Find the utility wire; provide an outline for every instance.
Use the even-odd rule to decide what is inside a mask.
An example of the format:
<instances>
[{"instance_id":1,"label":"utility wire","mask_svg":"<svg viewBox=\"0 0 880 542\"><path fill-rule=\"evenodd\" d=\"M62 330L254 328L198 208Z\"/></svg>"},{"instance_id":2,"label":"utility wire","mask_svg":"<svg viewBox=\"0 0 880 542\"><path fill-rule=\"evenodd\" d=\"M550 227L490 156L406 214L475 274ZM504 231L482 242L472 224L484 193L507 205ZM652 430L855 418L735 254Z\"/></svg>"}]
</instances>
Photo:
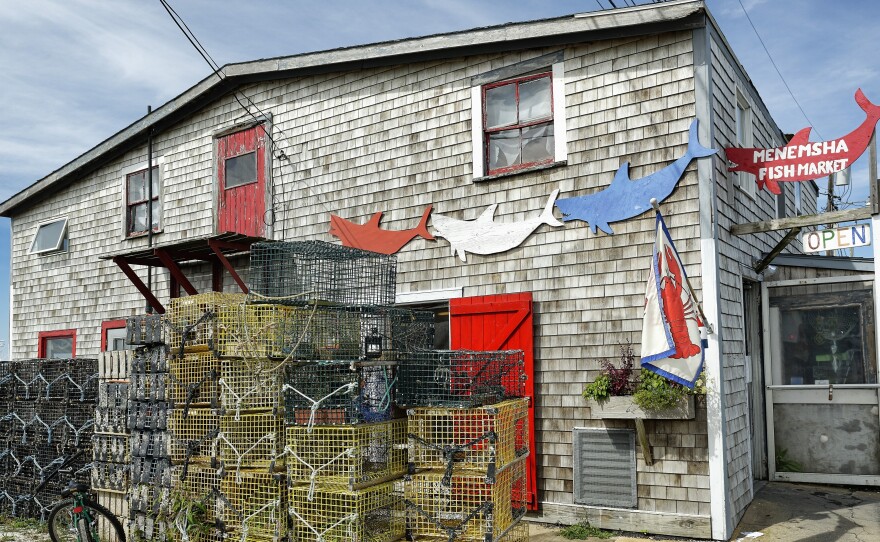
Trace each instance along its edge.
<instances>
[{"instance_id":1,"label":"utility wire","mask_svg":"<svg viewBox=\"0 0 880 542\"><path fill-rule=\"evenodd\" d=\"M738 1L749 23L762 46L770 61L801 113L820 139L824 139L814 125L805 112L801 105L795 97L793 93L774 60L767 47L757 30L741 0Z\"/></svg>"},{"instance_id":2,"label":"utility wire","mask_svg":"<svg viewBox=\"0 0 880 542\"><path fill-rule=\"evenodd\" d=\"M226 79L221 68L191 30L183 19L170 5L167 0L159 0L171 18L187 39L213 71L212 75L216 75L221 81ZM256 121L264 120L253 113L239 98L239 94L265 119L267 114L245 94L233 89L232 94L242 109ZM277 144L271 133L266 130L265 135L269 139L272 149L280 153L277 158L285 160L290 164L290 159L283 150ZM294 175L294 180L301 182L326 212L331 212L321 197L313 191L311 186L303 180L297 179ZM276 130L286 139L290 140L284 130L273 123L271 129ZM275 211L274 191L273 190L273 214ZM273 216L272 222L276 221Z\"/></svg>"}]
</instances>

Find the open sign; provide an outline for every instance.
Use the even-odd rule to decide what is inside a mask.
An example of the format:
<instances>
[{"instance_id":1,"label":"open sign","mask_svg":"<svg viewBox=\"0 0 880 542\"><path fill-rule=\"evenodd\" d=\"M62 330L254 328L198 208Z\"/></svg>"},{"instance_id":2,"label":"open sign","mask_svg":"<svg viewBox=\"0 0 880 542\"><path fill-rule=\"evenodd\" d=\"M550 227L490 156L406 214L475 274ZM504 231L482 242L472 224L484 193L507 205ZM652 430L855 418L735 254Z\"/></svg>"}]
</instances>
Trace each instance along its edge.
<instances>
[{"instance_id":1,"label":"open sign","mask_svg":"<svg viewBox=\"0 0 880 542\"><path fill-rule=\"evenodd\" d=\"M849 248L861 246L866 246L871 244L871 228L870 224L857 224L855 225L814 231L804 234L802 238L804 252L814 252Z\"/></svg>"}]
</instances>

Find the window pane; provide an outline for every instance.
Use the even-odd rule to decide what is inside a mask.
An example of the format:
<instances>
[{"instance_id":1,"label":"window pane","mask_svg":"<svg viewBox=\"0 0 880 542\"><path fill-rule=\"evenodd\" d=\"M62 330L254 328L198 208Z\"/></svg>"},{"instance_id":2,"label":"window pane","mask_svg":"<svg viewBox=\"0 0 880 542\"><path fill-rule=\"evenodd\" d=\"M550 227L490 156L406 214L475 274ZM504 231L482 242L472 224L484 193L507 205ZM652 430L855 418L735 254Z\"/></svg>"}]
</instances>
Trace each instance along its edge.
<instances>
[{"instance_id":1,"label":"window pane","mask_svg":"<svg viewBox=\"0 0 880 542\"><path fill-rule=\"evenodd\" d=\"M225 160L225 187L229 188L257 181L256 172L256 153L252 152Z\"/></svg>"},{"instance_id":2,"label":"window pane","mask_svg":"<svg viewBox=\"0 0 880 542\"><path fill-rule=\"evenodd\" d=\"M520 149L520 129L504 131L489 135L488 154L488 163L490 171L496 169L521 164Z\"/></svg>"},{"instance_id":3,"label":"window pane","mask_svg":"<svg viewBox=\"0 0 880 542\"><path fill-rule=\"evenodd\" d=\"M137 202L142 201L146 199L146 191L145 172L141 171L128 176L128 203Z\"/></svg>"},{"instance_id":4,"label":"window pane","mask_svg":"<svg viewBox=\"0 0 880 542\"><path fill-rule=\"evenodd\" d=\"M554 158L554 145L553 128L552 124L547 124L529 127L523 130L523 139L522 162L527 163L545 161Z\"/></svg>"},{"instance_id":5,"label":"window pane","mask_svg":"<svg viewBox=\"0 0 880 542\"><path fill-rule=\"evenodd\" d=\"M153 198L158 197L159 191L159 176L158 167L154 166L152 169L152 194ZM144 186L146 186L146 182L145 180Z\"/></svg>"},{"instance_id":6,"label":"window pane","mask_svg":"<svg viewBox=\"0 0 880 542\"><path fill-rule=\"evenodd\" d=\"M550 117L552 113L551 102L551 82L549 77L541 78L521 83L519 89L520 111L519 115L520 123L522 123Z\"/></svg>"},{"instance_id":7,"label":"window pane","mask_svg":"<svg viewBox=\"0 0 880 542\"><path fill-rule=\"evenodd\" d=\"M746 144L746 127L745 125L748 120L747 110L742 104L737 103L736 110L736 116L735 120L736 128L736 145L742 146Z\"/></svg>"},{"instance_id":8,"label":"window pane","mask_svg":"<svg viewBox=\"0 0 880 542\"><path fill-rule=\"evenodd\" d=\"M30 252L39 252L57 249L61 242L61 238L64 233L66 221L64 219L39 226Z\"/></svg>"},{"instance_id":9,"label":"window pane","mask_svg":"<svg viewBox=\"0 0 880 542\"><path fill-rule=\"evenodd\" d=\"M130 222L129 233L138 232L147 232L147 203L141 203L130 208Z\"/></svg>"},{"instance_id":10,"label":"window pane","mask_svg":"<svg viewBox=\"0 0 880 542\"><path fill-rule=\"evenodd\" d=\"M50 338L44 339L44 347L45 357L51 359L67 359L73 357L73 337L59 337L57 338Z\"/></svg>"},{"instance_id":11,"label":"window pane","mask_svg":"<svg viewBox=\"0 0 880 542\"><path fill-rule=\"evenodd\" d=\"M486 92L486 128L490 129L517 123L515 84L511 84L489 89Z\"/></svg>"},{"instance_id":12,"label":"window pane","mask_svg":"<svg viewBox=\"0 0 880 542\"><path fill-rule=\"evenodd\" d=\"M152 212L152 224L154 229L158 229L159 225L159 220L161 216L161 203L158 198L153 199Z\"/></svg>"},{"instance_id":13,"label":"window pane","mask_svg":"<svg viewBox=\"0 0 880 542\"><path fill-rule=\"evenodd\" d=\"M128 347L125 342L126 334L126 328L112 328L107 330L106 335L107 351L116 350L124 350Z\"/></svg>"}]
</instances>

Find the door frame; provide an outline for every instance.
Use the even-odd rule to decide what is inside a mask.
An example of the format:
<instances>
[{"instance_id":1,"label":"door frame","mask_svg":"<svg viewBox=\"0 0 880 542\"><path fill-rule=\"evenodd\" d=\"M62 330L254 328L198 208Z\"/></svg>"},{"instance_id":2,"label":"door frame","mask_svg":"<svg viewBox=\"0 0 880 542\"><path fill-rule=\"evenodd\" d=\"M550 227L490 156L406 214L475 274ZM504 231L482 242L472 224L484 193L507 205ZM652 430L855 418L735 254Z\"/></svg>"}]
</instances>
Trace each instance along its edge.
<instances>
[{"instance_id":1,"label":"door frame","mask_svg":"<svg viewBox=\"0 0 880 542\"><path fill-rule=\"evenodd\" d=\"M219 227L220 215L219 159L219 140L226 136L262 125L264 129L265 144L264 161L264 214L272 212L272 219L264 221L263 239L273 239L274 224L276 219L275 215L277 211L274 206L274 188L272 164L274 145L272 117L271 113L257 114L246 122L240 122L212 132L212 188L211 195L212 199L213 219L212 231L217 235Z\"/></svg>"},{"instance_id":2,"label":"door frame","mask_svg":"<svg viewBox=\"0 0 880 542\"><path fill-rule=\"evenodd\" d=\"M766 415L768 480L773 481L802 482L806 483L880 486L880 475L857 475L810 473L777 472L775 460L775 431L773 417L774 390L804 390L805 394L827 393L828 388L822 385L791 385L785 386L773 385L772 374L774 360L771 355L772 348L770 330L769 289L779 287L836 284L851 282L872 282L872 291L876 291L875 275L851 275L847 276L786 280L773 282L762 282L761 291L761 301ZM875 384L835 384L834 389L852 390L862 397L875 398L880 407L880 383ZM875 331L874 335L875 344L880 341L878 330L877 314L880 309L878 299L874 298ZM875 363L880 370L880 351L875 349ZM878 409L878 420L880 420L880 408Z\"/></svg>"}]
</instances>

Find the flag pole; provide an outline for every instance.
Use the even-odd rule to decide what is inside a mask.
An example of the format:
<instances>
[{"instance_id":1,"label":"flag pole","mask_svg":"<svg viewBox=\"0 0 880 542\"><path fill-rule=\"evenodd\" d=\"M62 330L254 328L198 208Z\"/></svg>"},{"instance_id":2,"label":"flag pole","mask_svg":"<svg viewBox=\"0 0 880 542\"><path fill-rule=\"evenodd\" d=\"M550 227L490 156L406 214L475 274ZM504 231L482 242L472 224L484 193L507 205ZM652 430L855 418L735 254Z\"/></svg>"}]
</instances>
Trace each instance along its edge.
<instances>
[{"instance_id":1,"label":"flag pole","mask_svg":"<svg viewBox=\"0 0 880 542\"><path fill-rule=\"evenodd\" d=\"M701 303L695 300L694 305L703 321L708 334L714 334L714 329L712 325L706 317L702 309ZM651 198L650 203L656 213L662 215L658 201L656 198ZM694 290L686 273L685 274L685 280L689 289L693 292Z\"/></svg>"}]
</instances>

